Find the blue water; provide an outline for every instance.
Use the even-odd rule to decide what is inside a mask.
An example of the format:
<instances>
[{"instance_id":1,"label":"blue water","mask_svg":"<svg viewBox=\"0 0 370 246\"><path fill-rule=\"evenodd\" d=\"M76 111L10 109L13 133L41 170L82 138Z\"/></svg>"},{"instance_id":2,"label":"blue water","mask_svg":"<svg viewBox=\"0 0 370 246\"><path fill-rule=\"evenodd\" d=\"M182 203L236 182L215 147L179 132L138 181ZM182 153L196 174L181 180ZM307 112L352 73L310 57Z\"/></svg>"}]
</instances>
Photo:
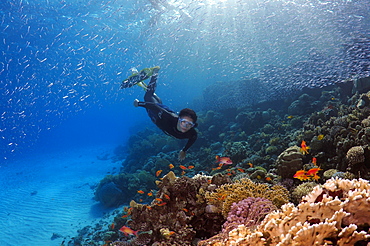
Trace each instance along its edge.
<instances>
[{"instance_id":1,"label":"blue water","mask_svg":"<svg viewBox=\"0 0 370 246\"><path fill-rule=\"evenodd\" d=\"M164 103L176 111L184 107L206 110L209 105L202 105L202 92L218 80L233 86L233 81L249 78L260 78L265 92L257 95L252 87L248 95L241 95L255 101L288 95L292 92L307 87L317 87L340 82L349 78L369 76L370 72L365 48L359 46L355 49L351 49L354 43L361 44L368 42L370 30L370 5L368 0L337 0L329 1L303 0L287 1L271 0L183 0L179 1L119 0L97 0L77 1L55 0L5 0L0 3L0 154L1 188L9 191L2 195L7 207L13 207L11 212L3 211L1 215L22 214L22 197L27 196L27 218L12 218L9 223L0 223L0 233L15 233L10 237L0 236L0 245L56 245L61 242L50 241L50 235L57 230L37 215L40 211L32 211L32 191L46 189L54 184L77 180L90 175L91 179L71 184L74 188L85 184L92 185L119 164L107 163L96 159L97 155L112 154L116 146L125 144L131 133L151 125L144 110L132 107L133 99L143 97L143 90L139 88L119 89L120 82L130 75L130 68L140 69L157 65L161 66L157 92L162 98ZM37 243L27 243L37 231L46 236L35 237ZM93 195L91 189L86 189L84 193L89 200ZM95 205L90 199L81 209ZM90 167L98 171L83 173ZM51 199L49 190L43 198ZM85 211L87 220L91 214ZM57 190L61 193L66 186ZM63 172L68 177L63 180ZM69 203L73 206L73 197ZM51 205L45 202L45 208Z\"/></svg>"}]
</instances>

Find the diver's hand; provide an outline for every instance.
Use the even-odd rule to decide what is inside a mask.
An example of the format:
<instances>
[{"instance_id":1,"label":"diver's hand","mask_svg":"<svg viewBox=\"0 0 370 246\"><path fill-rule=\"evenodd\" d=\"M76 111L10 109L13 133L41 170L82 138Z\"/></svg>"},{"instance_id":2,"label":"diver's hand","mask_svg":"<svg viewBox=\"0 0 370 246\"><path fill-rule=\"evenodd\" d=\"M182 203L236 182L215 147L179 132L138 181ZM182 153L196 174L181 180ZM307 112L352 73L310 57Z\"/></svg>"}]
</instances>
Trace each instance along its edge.
<instances>
[{"instance_id":1,"label":"diver's hand","mask_svg":"<svg viewBox=\"0 0 370 246\"><path fill-rule=\"evenodd\" d=\"M185 159L186 157L186 152L182 150L179 152L178 159L180 161L181 161Z\"/></svg>"}]
</instances>

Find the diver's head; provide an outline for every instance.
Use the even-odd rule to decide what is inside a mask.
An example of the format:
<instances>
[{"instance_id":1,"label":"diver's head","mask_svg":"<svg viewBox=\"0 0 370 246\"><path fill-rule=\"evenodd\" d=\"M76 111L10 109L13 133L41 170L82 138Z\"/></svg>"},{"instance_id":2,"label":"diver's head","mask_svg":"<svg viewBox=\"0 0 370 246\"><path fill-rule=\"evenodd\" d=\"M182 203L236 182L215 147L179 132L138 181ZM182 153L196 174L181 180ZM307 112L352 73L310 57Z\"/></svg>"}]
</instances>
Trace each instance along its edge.
<instances>
[{"instance_id":1,"label":"diver's head","mask_svg":"<svg viewBox=\"0 0 370 246\"><path fill-rule=\"evenodd\" d=\"M182 109L179 114L179 118L178 122L177 127L178 130L184 133L188 131L192 128L197 126L196 120L197 122L197 116L195 112L191 109L187 108L183 109Z\"/></svg>"}]
</instances>

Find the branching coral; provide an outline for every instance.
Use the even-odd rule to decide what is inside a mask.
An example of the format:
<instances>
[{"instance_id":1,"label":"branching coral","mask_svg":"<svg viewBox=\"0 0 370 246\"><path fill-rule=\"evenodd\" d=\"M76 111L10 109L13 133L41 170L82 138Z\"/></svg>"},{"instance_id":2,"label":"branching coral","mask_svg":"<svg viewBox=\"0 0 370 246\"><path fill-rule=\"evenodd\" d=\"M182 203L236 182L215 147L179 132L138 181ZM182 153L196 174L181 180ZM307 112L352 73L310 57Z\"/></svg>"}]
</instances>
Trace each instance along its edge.
<instances>
[{"instance_id":1,"label":"branching coral","mask_svg":"<svg viewBox=\"0 0 370 246\"><path fill-rule=\"evenodd\" d=\"M209 203L219 208L225 218L229 212L232 204L240 201L249 197L258 197L265 198L271 201L275 206L280 207L284 204L288 202L288 191L283 187L279 185L275 185L271 187L265 184L258 184L253 182L249 179L242 179L235 182L236 183L226 184L222 185L213 192L206 193L206 198Z\"/></svg>"},{"instance_id":2,"label":"branching coral","mask_svg":"<svg viewBox=\"0 0 370 246\"><path fill-rule=\"evenodd\" d=\"M254 231L243 224L230 232L227 239L221 241L215 237L201 242L197 246L216 245L230 246L245 245L276 245L283 246L314 245L337 245L339 246L360 244L365 245L370 242L370 233L369 229L370 213L370 185L368 181L361 179L357 180L329 179L322 187L316 186L312 192L304 198L302 202L296 207L291 203L283 205L280 212L276 211L269 214L259 226Z\"/></svg>"}]
</instances>

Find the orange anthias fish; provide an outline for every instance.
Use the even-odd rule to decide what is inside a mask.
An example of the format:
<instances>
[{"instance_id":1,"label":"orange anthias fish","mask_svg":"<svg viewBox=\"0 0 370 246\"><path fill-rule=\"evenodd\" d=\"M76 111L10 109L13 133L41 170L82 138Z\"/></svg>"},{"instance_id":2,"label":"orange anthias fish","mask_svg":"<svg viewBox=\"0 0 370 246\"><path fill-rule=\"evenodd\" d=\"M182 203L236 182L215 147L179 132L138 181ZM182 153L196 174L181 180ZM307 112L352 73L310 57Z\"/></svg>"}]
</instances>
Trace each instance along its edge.
<instances>
[{"instance_id":1,"label":"orange anthias fish","mask_svg":"<svg viewBox=\"0 0 370 246\"><path fill-rule=\"evenodd\" d=\"M137 235L138 231L135 231L130 228L126 226L122 226L119 230L119 231L123 232L125 236L132 235L138 236Z\"/></svg>"},{"instance_id":2,"label":"orange anthias fish","mask_svg":"<svg viewBox=\"0 0 370 246\"><path fill-rule=\"evenodd\" d=\"M302 154L308 154L309 153L308 150L309 149L311 148L305 144L307 143L303 140L302 141L300 151Z\"/></svg>"},{"instance_id":3,"label":"orange anthias fish","mask_svg":"<svg viewBox=\"0 0 370 246\"><path fill-rule=\"evenodd\" d=\"M316 166L317 166L317 160L314 156L312 159L312 163Z\"/></svg>"},{"instance_id":4,"label":"orange anthias fish","mask_svg":"<svg viewBox=\"0 0 370 246\"><path fill-rule=\"evenodd\" d=\"M171 169L175 167L174 166L173 164L169 164L169 168Z\"/></svg>"},{"instance_id":5,"label":"orange anthias fish","mask_svg":"<svg viewBox=\"0 0 370 246\"><path fill-rule=\"evenodd\" d=\"M317 167L318 168L314 168L307 170L309 171L302 170L298 170L293 177L298 179L302 181L313 180L317 181L321 177L316 174L323 169L321 169Z\"/></svg>"},{"instance_id":6,"label":"orange anthias fish","mask_svg":"<svg viewBox=\"0 0 370 246\"><path fill-rule=\"evenodd\" d=\"M186 168L191 169L192 169L196 166L191 165Z\"/></svg>"},{"instance_id":7,"label":"orange anthias fish","mask_svg":"<svg viewBox=\"0 0 370 246\"><path fill-rule=\"evenodd\" d=\"M217 162L221 164L225 164L228 165L233 164L231 159L228 157L221 157L217 155L216 156L215 158Z\"/></svg>"},{"instance_id":8,"label":"orange anthias fish","mask_svg":"<svg viewBox=\"0 0 370 246\"><path fill-rule=\"evenodd\" d=\"M156 177L157 177L161 174L163 170L160 170L156 171Z\"/></svg>"},{"instance_id":9,"label":"orange anthias fish","mask_svg":"<svg viewBox=\"0 0 370 246\"><path fill-rule=\"evenodd\" d=\"M137 193L142 194L146 193L142 190L138 190Z\"/></svg>"},{"instance_id":10,"label":"orange anthias fish","mask_svg":"<svg viewBox=\"0 0 370 246\"><path fill-rule=\"evenodd\" d=\"M306 174L308 176L313 176L317 175L317 173L321 170L323 169L321 169L317 167L318 168L313 168L307 171Z\"/></svg>"},{"instance_id":11,"label":"orange anthias fish","mask_svg":"<svg viewBox=\"0 0 370 246\"><path fill-rule=\"evenodd\" d=\"M306 171L304 170L298 170L294 175L293 177L298 179L302 181L305 180L307 180L308 177L306 175Z\"/></svg>"},{"instance_id":12,"label":"orange anthias fish","mask_svg":"<svg viewBox=\"0 0 370 246\"><path fill-rule=\"evenodd\" d=\"M179 166L182 170L186 170L188 168L186 166L180 165Z\"/></svg>"}]
</instances>

